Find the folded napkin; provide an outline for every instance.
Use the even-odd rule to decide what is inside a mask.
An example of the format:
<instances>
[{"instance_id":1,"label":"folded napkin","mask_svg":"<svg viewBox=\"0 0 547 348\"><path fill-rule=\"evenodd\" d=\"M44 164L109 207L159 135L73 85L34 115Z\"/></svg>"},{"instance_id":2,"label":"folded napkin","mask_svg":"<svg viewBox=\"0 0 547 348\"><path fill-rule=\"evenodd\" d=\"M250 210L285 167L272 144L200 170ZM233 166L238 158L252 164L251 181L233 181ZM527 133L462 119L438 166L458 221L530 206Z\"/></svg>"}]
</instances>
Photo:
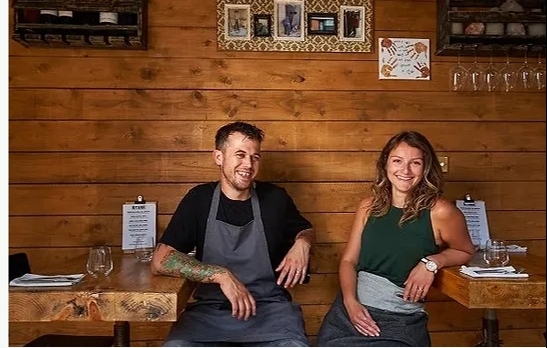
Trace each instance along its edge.
<instances>
[{"instance_id":1,"label":"folded napkin","mask_svg":"<svg viewBox=\"0 0 547 348\"><path fill-rule=\"evenodd\" d=\"M517 245L507 245L506 247L507 251L513 253L522 252L526 253L527 251L527 247L525 247Z\"/></svg>"},{"instance_id":2,"label":"folded napkin","mask_svg":"<svg viewBox=\"0 0 547 348\"><path fill-rule=\"evenodd\" d=\"M82 280L85 274L59 275L40 275L27 273L20 277L13 279L9 284L10 286L29 287L52 287L71 286L77 283Z\"/></svg>"},{"instance_id":3,"label":"folded napkin","mask_svg":"<svg viewBox=\"0 0 547 348\"><path fill-rule=\"evenodd\" d=\"M514 267L510 266L504 267L476 267L460 266L460 272L474 278L527 278L530 276L526 273L517 273Z\"/></svg>"}]
</instances>

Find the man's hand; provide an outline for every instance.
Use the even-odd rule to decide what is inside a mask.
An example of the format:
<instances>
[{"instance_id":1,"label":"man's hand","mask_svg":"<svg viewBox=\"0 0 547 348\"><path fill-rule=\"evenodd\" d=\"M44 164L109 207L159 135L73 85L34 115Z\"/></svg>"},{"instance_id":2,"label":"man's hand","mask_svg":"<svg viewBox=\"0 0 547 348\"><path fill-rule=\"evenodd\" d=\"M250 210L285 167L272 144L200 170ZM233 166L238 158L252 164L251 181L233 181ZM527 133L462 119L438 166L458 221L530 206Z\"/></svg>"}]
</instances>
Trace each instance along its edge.
<instances>
[{"instance_id":1,"label":"man's hand","mask_svg":"<svg viewBox=\"0 0 547 348\"><path fill-rule=\"evenodd\" d=\"M151 270L153 274L187 278L192 281L204 283L215 283L219 284L221 289L230 302L232 307L232 315L234 318L247 320L251 315L256 315L256 303L249 290L237 278L233 273L226 268L219 265L202 263L193 257L180 252L168 245L159 243L154 254L151 264Z\"/></svg>"},{"instance_id":2,"label":"man's hand","mask_svg":"<svg viewBox=\"0 0 547 348\"><path fill-rule=\"evenodd\" d=\"M275 271L280 273L277 283L278 285L282 285L286 288L291 287L298 283L302 284L306 276L309 259L311 244L303 238L296 240L294 244L288 252Z\"/></svg>"},{"instance_id":3,"label":"man's hand","mask_svg":"<svg viewBox=\"0 0 547 348\"><path fill-rule=\"evenodd\" d=\"M248 320L250 316L256 316L256 302L252 295L245 285L238 280L236 276L229 271L225 272L225 273L218 275L216 280L219 284L222 291L231 303L233 317L239 320Z\"/></svg>"}]
</instances>

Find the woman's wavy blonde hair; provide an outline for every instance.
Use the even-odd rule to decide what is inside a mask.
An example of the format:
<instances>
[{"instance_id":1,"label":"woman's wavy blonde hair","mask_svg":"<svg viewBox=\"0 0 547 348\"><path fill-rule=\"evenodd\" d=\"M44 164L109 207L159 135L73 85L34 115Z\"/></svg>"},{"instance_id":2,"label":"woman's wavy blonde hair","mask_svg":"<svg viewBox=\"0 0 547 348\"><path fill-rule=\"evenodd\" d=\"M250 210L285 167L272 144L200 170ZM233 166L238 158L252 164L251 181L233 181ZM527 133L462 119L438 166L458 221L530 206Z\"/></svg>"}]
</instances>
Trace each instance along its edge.
<instances>
[{"instance_id":1,"label":"woman's wavy blonde hair","mask_svg":"<svg viewBox=\"0 0 547 348\"><path fill-rule=\"evenodd\" d=\"M432 146L425 136L415 131L403 131L394 136L386 143L376 164L376 177L372 187L374 198L370 210L370 215L377 217L386 215L392 206L392 186L387 176L386 166L390 154L400 143L405 143L422 151L423 155L424 165L423 179L418 183L407 198L399 224L416 219L422 210L427 209L431 209L438 199L441 197L444 183L441 166Z\"/></svg>"}]
</instances>

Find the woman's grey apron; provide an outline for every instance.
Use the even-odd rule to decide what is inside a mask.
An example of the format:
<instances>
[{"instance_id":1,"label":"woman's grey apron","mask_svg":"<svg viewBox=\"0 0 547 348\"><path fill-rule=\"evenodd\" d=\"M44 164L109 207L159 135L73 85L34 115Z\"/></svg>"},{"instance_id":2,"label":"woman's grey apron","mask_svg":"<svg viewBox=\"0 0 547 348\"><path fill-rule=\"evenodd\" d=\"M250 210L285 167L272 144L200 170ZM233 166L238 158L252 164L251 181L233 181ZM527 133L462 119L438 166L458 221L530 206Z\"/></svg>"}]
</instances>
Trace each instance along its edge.
<instances>
[{"instance_id":1,"label":"woman's grey apron","mask_svg":"<svg viewBox=\"0 0 547 348\"><path fill-rule=\"evenodd\" d=\"M251 292L257 304L256 316L250 317L247 321L232 318L230 305L218 284L199 283L194 296L198 301L183 312L176 325L169 334L168 340L177 339L198 342L263 342L284 339L306 340L301 309L286 298L281 287L277 285L270 261L260 210L258 198L254 188L251 188L251 199L253 220L244 226L234 226L216 219L220 198L220 184L216 185L208 218L204 243L203 258L204 263L226 266Z\"/></svg>"}]
</instances>

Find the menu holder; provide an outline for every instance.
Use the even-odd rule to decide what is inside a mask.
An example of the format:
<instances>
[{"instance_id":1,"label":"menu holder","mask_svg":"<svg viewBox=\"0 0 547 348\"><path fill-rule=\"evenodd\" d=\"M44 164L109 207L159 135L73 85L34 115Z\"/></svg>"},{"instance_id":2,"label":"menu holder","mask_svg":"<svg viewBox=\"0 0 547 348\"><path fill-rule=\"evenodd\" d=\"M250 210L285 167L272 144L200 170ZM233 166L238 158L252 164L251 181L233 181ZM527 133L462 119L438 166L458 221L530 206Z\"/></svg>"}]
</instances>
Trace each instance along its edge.
<instances>
[{"instance_id":1,"label":"menu holder","mask_svg":"<svg viewBox=\"0 0 547 348\"><path fill-rule=\"evenodd\" d=\"M468 193L463 200L456 200L456 205L462 212L465 218L468 230L473 244L480 249L485 249L486 241L490 238L487 219L485 202L480 200L474 200Z\"/></svg>"},{"instance_id":2,"label":"menu holder","mask_svg":"<svg viewBox=\"0 0 547 348\"><path fill-rule=\"evenodd\" d=\"M122 224L122 250L127 253L133 252L138 243L140 247L154 247L156 236L157 206L156 202L146 202L143 196L139 195L134 202L127 202L123 204L122 211L123 215Z\"/></svg>"}]
</instances>

